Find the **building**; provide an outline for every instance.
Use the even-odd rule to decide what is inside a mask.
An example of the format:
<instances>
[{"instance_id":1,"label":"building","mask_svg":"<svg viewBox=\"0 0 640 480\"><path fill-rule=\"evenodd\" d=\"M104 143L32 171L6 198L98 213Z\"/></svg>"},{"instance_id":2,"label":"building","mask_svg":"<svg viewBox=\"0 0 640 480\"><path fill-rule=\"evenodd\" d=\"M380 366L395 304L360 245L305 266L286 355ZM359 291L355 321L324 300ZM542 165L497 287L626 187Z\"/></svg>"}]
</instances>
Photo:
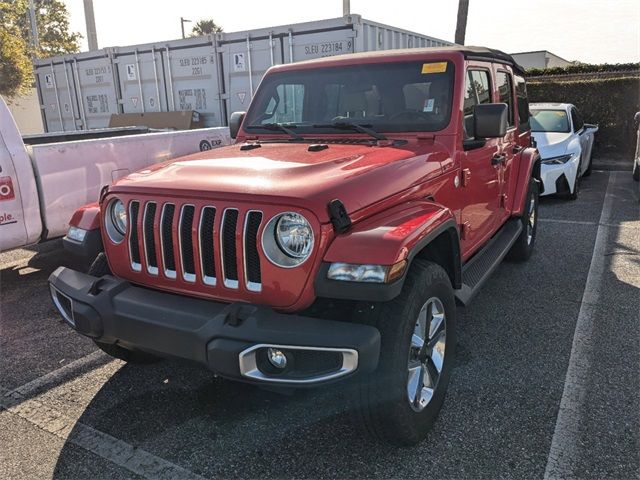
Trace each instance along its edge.
<instances>
[{"instance_id":1,"label":"building","mask_svg":"<svg viewBox=\"0 0 640 480\"><path fill-rule=\"evenodd\" d=\"M572 64L572 62L566 60L546 50L535 51L514 53L511 54L515 61L524 68L529 69L536 68L540 69L558 67L566 67Z\"/></svg>"}]
</instances>

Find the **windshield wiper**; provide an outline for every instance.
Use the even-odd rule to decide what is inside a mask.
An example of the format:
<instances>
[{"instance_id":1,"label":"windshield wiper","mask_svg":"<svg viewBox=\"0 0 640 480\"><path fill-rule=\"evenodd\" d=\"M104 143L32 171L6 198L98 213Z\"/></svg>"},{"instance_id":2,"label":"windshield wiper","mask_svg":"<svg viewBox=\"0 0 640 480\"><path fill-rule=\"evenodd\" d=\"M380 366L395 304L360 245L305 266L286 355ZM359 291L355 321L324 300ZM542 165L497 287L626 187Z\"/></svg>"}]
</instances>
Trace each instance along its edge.
<instances>
[{"instance_id":1,"label":"windshield wiper","mask_svg":"<svg viewBox=\"0 0 640 480\"><path fill-rule=\"evenodd\" d=\"M259 124L249 125L243 128L248 129L263 129L275 131L281 131L289 135L296 140L303 140L303 137L298 134L290 129L298 127L296 124L288 123L267 123L265 124Z\"/></svg>"},{"instance_id":2,"label":"windshield wiper","mask_svg":"<svg viewBox=\"0 0 640 480\"><path fill-rule=\"evenodd\" d=\"M346 130L353 130L362 133L366 134L378 140L387 140L386 136L372 129L372 125L368 124L358 124L342 121L325 124L313 124L312 126L315 128L330 128Z\"/></svg>"}]
</instances>

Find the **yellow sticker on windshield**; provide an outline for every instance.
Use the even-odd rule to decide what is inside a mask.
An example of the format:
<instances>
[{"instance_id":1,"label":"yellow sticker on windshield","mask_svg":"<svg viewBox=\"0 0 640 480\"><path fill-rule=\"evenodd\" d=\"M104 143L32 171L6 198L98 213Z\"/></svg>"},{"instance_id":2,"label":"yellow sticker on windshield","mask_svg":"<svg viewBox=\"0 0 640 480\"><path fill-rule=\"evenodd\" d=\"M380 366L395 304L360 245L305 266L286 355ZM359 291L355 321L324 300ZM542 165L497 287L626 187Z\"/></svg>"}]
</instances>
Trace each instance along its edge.
<instances>
[{"instance_id":1,"label":"yellow sticker on windshield","mask_svg":"<svg viewBox=\"0 0 640 480\"><path fill-rule=\"evenodd\" d=\"M421 74L440 73L446 72L447 66L447 62L436 62L434 63L427 63L423 64Z\"/></svg>"}]
</instances>

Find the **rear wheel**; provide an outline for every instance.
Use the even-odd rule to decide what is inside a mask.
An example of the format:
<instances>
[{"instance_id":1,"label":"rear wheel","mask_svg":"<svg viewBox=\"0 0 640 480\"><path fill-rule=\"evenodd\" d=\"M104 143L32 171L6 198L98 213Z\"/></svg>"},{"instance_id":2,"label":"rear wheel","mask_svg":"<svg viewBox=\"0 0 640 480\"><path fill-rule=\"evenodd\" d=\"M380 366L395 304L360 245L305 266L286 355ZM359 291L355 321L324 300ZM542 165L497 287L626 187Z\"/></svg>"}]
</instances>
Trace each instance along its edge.
<instances>
[{"instance_id":1,"label":"rear wheel","mask_svg":"<svg viewBox=\"0 0 640 480\"><path fill-rule=\"evenodd\" d=\"M453 291L449 277L442 267L434 263L415 259L401 293L396 299L383 304L371 306L361 312L368 316L367 321L377 327L381 334L381 349L378 369L361 381L359 387L359 410L366 429L372 436L387 442L400 445L411 445L423 440L435 421L444 401L455 351L456 339L455 304Z\"/></svg>"},{"instance_id":2,"label":"rear wheel","mask_svg":"<svg viewBox=\"0 0 640 480\"><path fill-rule=\"evenodd\" d=\"M141 351L128 349L116 344L108 344L100 342L94 340L94 342L102 351L115 358L128 362L142 364L154 363L160 360L160 358L151 354ZM101 251L91 265L87 273L92 276L99 277L112 274L107 261L106 255Z\"/></svg>"},{"instance_id":3,"label":"rear wheel","mask_svg":"<svg viewBox=\"0 0 640 480\"><path fill-rule=\"evenodd\" d=\"M521 217L522 227L522 231L512 246L507 255L507 260L518 262L527 260L532 254L535 242L537 232L538 216L539 186L536 179L530 177L526 201L523 213Z\"/></svg>"}]
</instances>

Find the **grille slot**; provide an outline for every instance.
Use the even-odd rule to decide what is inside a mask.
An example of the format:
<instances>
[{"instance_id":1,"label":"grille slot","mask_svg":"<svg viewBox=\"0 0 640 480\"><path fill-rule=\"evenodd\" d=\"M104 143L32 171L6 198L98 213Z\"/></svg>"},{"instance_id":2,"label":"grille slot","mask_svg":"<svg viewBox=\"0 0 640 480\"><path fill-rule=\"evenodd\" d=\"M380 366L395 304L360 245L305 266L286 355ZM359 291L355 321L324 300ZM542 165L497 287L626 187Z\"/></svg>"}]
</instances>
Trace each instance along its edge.
<instances>
[{"instance_id":1,"label":"grille slot","mask_svg":"<svg viewBox=\"0 0 640 480\"><path fill-rule=\"evenodd\" d=\"M158 275L158 267L155 244L155 233L154 224L157 204L154 202L146 202L143 220L143 234L145 257L148 272L153 275Z\"/></svg>"},{"instance_id":2,"label":"grille slot","mask_svg":"<svg viewBox=\"0 0 640 480\"><path fill-rule=\"evenodd\" d=\"M256 211L249 211L247 214L244 227L244 241L245 277L246 285L248 290L256 292L261 291L261 275L260 258L258 252L258 232L262 219L262 212Z\"/></svg>"},{"instance_id":3,"label":"grille slot","mask_svg":"<svg viewBox=\"0 0 640 480\"><path fill-rule=\"evenodd\" d=\"M214 231L216 208L207 206L202 209L199 231L200 258L203 278L203 282L208 285L215 286L216 283L214 248Z\"/></svg>"},{"instance_id":4,"label":"grille slot","mask_svg":"<svg viewBox=\"0 0 640 480\"><path fill-rule=\"evenodd\" d=\"M161 225L161 233L160 238L161 242L162 258L165 276L169 278L176 278L176 270L174 252L172 229L175 208L175 204L166 203L163 207L160 221Z\"/></svg>"},{"instance_id":5,"label":"grille slot","mask_svg":"<svg viewBox=\"0 0 640 480\"><path fill-rule=\"evenodd\" d=\"M193 205L185 205L182 207L179 225L179 235L181 262L183 274L183 278L187 281L191 282L195 282L195 270L192 231L195 208Z\"/></svg>"},{"instance_id":6,"label":"grille slot","mask_svg":"<svg viewBox=\"0 0 640 480\"><path fill-rule=\"evenodd\" d=\"M238 276L236 260L237 258L237 250L235 233L236 231L238 216L238 209L226 209L223 215L221 237L222 261L223 282L226 287L238 289Z\"/></svg>"},{"instance_id":7,"label":"grille slot","mask_svg":"<svg viewBox=\"0 0 640 480\"><path fill-rule=\"evenodd\" d=\"M138 201L132 201L129 205L130 230L129 239L129 247L131 266L134 271L141 271L141 264L138 233L138 225L139 203Z\"/></svg>"}]
</instances>

